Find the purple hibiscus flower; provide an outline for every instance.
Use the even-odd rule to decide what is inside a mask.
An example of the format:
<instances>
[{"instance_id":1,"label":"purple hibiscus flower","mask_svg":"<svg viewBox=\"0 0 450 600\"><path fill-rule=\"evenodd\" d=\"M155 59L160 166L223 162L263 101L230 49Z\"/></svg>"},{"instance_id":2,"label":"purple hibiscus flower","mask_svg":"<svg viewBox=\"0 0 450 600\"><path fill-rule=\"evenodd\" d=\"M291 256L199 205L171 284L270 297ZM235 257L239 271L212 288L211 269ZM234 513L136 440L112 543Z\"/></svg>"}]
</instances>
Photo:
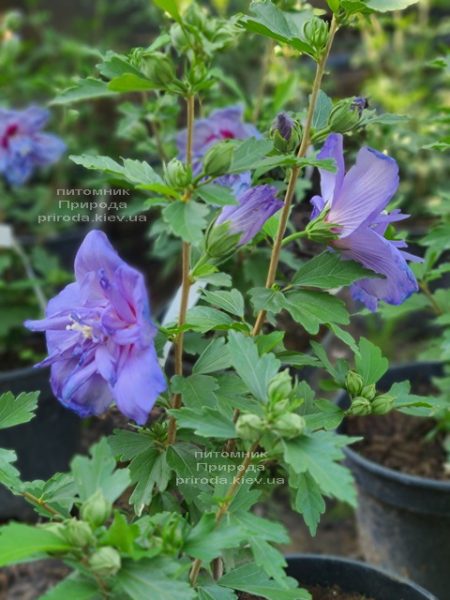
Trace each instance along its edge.
<instances>
[{"instance_id":1,"label":"purple hibiscus flower","mask_svg":"<svg viewBox=\"0 0 450 600\"><path fill-rule=\"evenodd\" d=\"M251 124L243 122L243 106L238 105L216 110L206 118L196 120L194 125L193 146L193 170L195 174L199 174L201 167L201 159L210 147L219 142L231 139L261 138L260 132ZM251 184L251 175L249 171L244 173L225 175L214 180L217 184L228 187L238 194L249 188ZM178 157L184 161L186 157L186 145L187 133L184 129L177 136Z\"/></svg>"},{"instance_id":2,"label":"purple hibiscus flower","mask_svg":"<svg viewBox=\"0 0 450 600\"><path fill-rule=\"evenodd\" d=\"M422 260L404 251L406 242L385 239L384 234L389 224L409 217L396 210L387 215L385 208L396 191L399 183L398 166L395 160L371 148L363 147L358 153L354 166L346 173L343 152L343 136L339 134L330 134L317 158L323 159L334 158L338 170L334 173L320 169L322 196L314 196L311 201L314 207L312 219L326 211L324 220L337 225L336 233L340 236L331 243L332 247L340 251L344 258L354 260L383 277L379 278L361 280L354 284L351 289L354 298L364 303L370 310L375 311L379 300L396 305L400 304L418 289L417 281L406 260Z\"/></svg>"},{"instance_id":3,"label":"purple hibiscus flower","mask_svg":"<svg viewBox=\"0 0 450 600\"><path fill-rule=\"evenodd\" d=\"M83 417L103 413L113 401L122 413L140 424L144 424L159 394L166 390L166 383L158 361L154 345L155 327L151 322L148 298L142 274L125 263L118 255L103 232L95 230L88 233L78 251L75 261L75 282L68 285L54 298L49 301L44 319L24 323L31 331L45 331L49 356L36 366L51 366L51 385L54 393L60 402Z\"/></svg>"},{"instance_id":4,"label":"purple hibiscus flower","mask_svg":"<svg viewBox=\"0 0 450 600\"><path fill-rule=\"evenodd\" d=\"M64 142L54 135L41 132L49 117L49 111L35 106L31 106L23 110L12 110L0 109L0 171L11 185L21 185L29 179L35 168L51 164L58 160L66 148Z\"/></svg>"},{"instance_id":5,"label":"purple hibiscus flower","mask_svg":"<svg viewBox=\"0 0 450 600\"><path fill-rule=\"evenodd\" d=\"M229 225L229 231L235 234L242 233L241 237L239 241L239 245L243 245L249 242L261 229L266 221L283 206L283 202L276 197L277 188L267 185L262 185L251 188L239 195L238 200L239 204L225 206L221 211L216 221L217 226L228 221Z\"/></svg>"}]
</instances>

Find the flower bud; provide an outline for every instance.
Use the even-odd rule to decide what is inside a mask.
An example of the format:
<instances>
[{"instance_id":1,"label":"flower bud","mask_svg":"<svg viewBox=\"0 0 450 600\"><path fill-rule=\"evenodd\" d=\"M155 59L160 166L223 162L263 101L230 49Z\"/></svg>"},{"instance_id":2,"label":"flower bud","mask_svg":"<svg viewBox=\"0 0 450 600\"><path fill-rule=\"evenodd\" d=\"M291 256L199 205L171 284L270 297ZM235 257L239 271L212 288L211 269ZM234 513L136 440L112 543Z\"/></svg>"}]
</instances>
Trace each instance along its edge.
<instances>
[{"instance_id":1,"label":"flower bud","mask_svg":"<svg viewBox=\"0 0 450 600\"><path fill-rule=\"evenodd\" d=\"M361 116L363 112L363 111L369 107L368 99L364 97L354 97L350 106L351 109L355 111Z\"/></svg>"},{"instance_id":2,"label":"flower bud","mask_svg":"<svg viewBox=\"0 0 450 600\"><path fill-rule=\"evenodd\" d=\"M329 128L334 132L339 133L343 133L351 130L360 122L360 114L352 108L352 101L347 99L337 102L331 111L329 116L328 123Z\"/></svg>"},{"instance_id":3,"label":"flower bud","mask_svg":"<svg viewBox=\"0 0 450 600\"><path fill-rule=\"evenodd\" d=\"M358 396L363 388L363 380L361 376L354 371L349 371L346 376L345 381L345 386L348 392L352 396ZM361 395L365 396L364 394Z\"/></svg>"},{"instance_id":4,"label":"flower bud","mask_svg":"<svg viewBox=\"0 0 450 600\"><path fill-rule=\"evenodd\" d=\"M226 174L231 165L234 151L234 145L227 141L216 144L209 149L204 156L203 163L205 174L211 177L217 177Z\"/></svg>"},{"instance_id":5,"label":"flower bud","mask_svg":"<svg viewBox=\"0 0 450 600\"><path fill-rule=\"evenodd\" d=\"M239 417L236 423L236 431L239 437L244 440L256 441L265 427L265 422L262 418L257 415L253 414L244 414Z\"/></svg>"},{"instance_id":6,"label":"flower bud","mask_svg":"<svg viewBox=\"0 0 450 600\"><path fill-rule=\"evenodd\" d=\"M167 184L172 187L178 189L183 189L190 183L191 179L188 167L182 162L179 159L175 158L168 162L164 167L164 177Z\"/></svg>"},{"instance_id":7,"label":"flower bud","mask_svg":"<svg viewBox=\"0 0 450 600\"><path fill-rule=\"evenodd\" d=\"M97 490L89 499L84 502L81 508L81 518L95 528L104 524L106 520L110 517L112 509L112 504L105 498L100 490Z\"/></svg>"},{"instance_id":8,"label":"flower bud","mask_svg":"<svg viewBox=\"0 0 450 600\"><path fill-rule=\"evenodd\" d=\"M371 401L375 398L376 394L376 386L375 384L371 384L363 387L362 392L361 390L361 395Z\"/></svg>"},{"instance_id":9,"label":"flower bud","mask_svg":"<svg viewBox=\"0 0 450 600\"><path fill-rule=\"evenodd\" d=\"M383 415L389 412L393 409L394 403L395 398L388 394L384 394L375 398L372 403L372 410L374 414L379 415Z\"/></svg>"},{"instance_id":10,"label":"flower bud","mask_svg":"<svg viewBox=\"0 0 450 600\"><path fill-rule=\"evenodd\" d=\"M230 230L230 225L228 221L220 224L213 224L213 226L209 228L206 234L205 247L206 254L213 259L224 259L234 252L238 246L241 235L240 233L232 233Z\"/></svg>"},{"instance_id":11,"label":"flower bud","mask_svg":"<svg viewBox=\"0 0 450 600\"><path fill-rule=\"evenodd\" d=\"M138 66L145 76L156 85L162 88L165 88L169 85L174 82L176 78L176 74L174 66L171 60L163 53L156 52L146 53L145 51L137 58Z\"/></svg>"},{"instance_id":12,"label":"flower bud","mask_svg":"<svg viewBox=\"0 0 450 600\"><path fill-rule=\"evenodd\" d=\"M304 432L306 424L303 417L295 413L288 413L280 416L275 422L273 426L272 431L282 437L290 439L296 437L300 435Z\"/></svg>"},{"instance_id":13,"label":"flower bud","mask_svg":"<svg viewBox=\"0 0 450 600\"><path fill-rule=\"evenodd\" d=\"M272 124L270 132L270 136L274 144L274 147L279 151L283 153L293 151L299 143L301 135L301 126L295 121L285 112L282 112L277 115Z\"/></svg>"},{"instance_id":14,"label":"flower bud","mask_svg":"<svg viewBox=\"0 0 450 600\"><path fill-rule=\"evenodd\" d=\"M328 26L326 22L318 17L314 16L306 22L303 27L303 33L305 40L309 43L312 48L318 52L322 51L326 46L328 38Z\"/></svg>"},{"instance_id":15,"label":"flower bud","mask_svg":"<svg viewBox=\"0 0 450 600\"><path fill-rule=\"evenodd\" d=\"M268 387L268 392L269 400L274 403L277 403L289 398L292 391L292 382L291 377L287 369L274 376L271 380Z\"/></svg>"},{"instance_id":16,"label":"flower bud","mask_svg":"<svg viewBox=\"0 0 450 600\"><path fill-rule=\"evenodd\" d=\"M351 404L350 411L351 414L359 416L363 416L371 414L372 410L372 406L370 401L368 399L361 396L356 396L358 397L354 398Z\"/></svg>"},{"instance_id":17,"label":"flower bud","mask_svg":"<svg viewBox=\"0 0 450 600\"><path fill-rule=\"evenodd\" d=\"M121 559L120 555L116 549L109 546L105 546L96 551L89 559L89 565L92 571L97 575L101 577L109 577L114 575L121 569Z\"/></svg>"},{"instance_id":18,"label":"flower bud","mask_svg":"<svg viewBox=\"0 0 450 600\"><path fill-rule=\"evenodd\" d=\"M308 223L305 230L307 238L314 242L327 244L339 237L335 230L340 226L336 225L325 220L329 211L323 211L319 216Z\"/></svg>"},{"instance_id":19,"label":"flower bud","mask_svg":"<svg viewBox=\"0 0 450 600\"><path fill-rule=\"evenodd\" d=\"M90 525L86 522L75 519L71 519L66 523L65 532L65 539L73 546L82 548L96 542Z\"/></svg>"}]
</instances>

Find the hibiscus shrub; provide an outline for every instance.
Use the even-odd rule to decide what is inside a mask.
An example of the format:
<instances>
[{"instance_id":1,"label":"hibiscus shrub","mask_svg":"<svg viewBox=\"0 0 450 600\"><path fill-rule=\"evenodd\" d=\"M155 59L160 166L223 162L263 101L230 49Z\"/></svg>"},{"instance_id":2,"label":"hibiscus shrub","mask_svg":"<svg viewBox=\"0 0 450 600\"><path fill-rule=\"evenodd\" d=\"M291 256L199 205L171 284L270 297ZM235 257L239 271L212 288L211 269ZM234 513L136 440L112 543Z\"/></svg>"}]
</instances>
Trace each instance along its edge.
<instances>
[{"instance_id":1,"label":"hibiscus shrub","mask_svg":"<svg viewBox=\"0 0 450 600\"><path fill-rule=\"evenodd\" d=\"M74 457L69 473L57 473L48 481L22 482L11 450L0 450L0 481L31 504L43 521L37 525L11 523L0 528L0 566L43 556L59 557L74 571L43 598L109 598L234 599L242 591L271 600L303 600L311 596L285 574L286 561L276 546L289 540L284 527L254 514L252 507L278 485L289 487L293 506L314 534L329 497L354 505L356 497L351 474L342 463L343 448L355 439L334 432L346 415L382 414L416 405L433 410L432 400L392 392L378 394L376 385L389 366L379 348L363 337L356 341L347 329L355 301L375 312L380 301L397 306L418 290L404 239L397 238L392 224L407 217L389 206L400 182L396 159L375 148L361 147L351 168L344 166L344 135L359 141L361 129L391 120L370 110L362 97L333 101L321 89L335 34L360 15L404 7L407 2L329 0L330 17L318 17L308 8L286 13L267 0L253 3L250 15L214 19L194 4L182 12L175 1L157 0L173 22L147 49L135 49L127 56L109 53L99 68L102 77L83 80L63 95L66 101L143 91L183 103L187 126L177 137L178 155L157 167L144 161L92 155L71 156L74 162L149 195L139 210L160 208L159 228L181 245L181 287L162 325L152 315L143 276L119 257L103 232L94 229L85 238L75 259L75 280L48 303L44 318L25 323L30 330L45 332L49 356L38 366L51 365L51 386L61 404L83 416L103 414L113 403L131 422L91 448L90 455ZM267 134L249 120L241 106L225 107L197 119L200 105L226 81L214 58L239 36L251 33L264 36L316 62L316 72L308 104L297 113L273 115L273 125ZM0 397L0 429L31 420L39 394L7 395ZM318 168L322 192L312 198L309 223L297 230L289 216L301 190L301 177ZM323 385L348 391L349 404L345 409L320 396L302 376L302 367L318 369ZM286 312L311 339L311 353L286 348L281 314ZM253 268L252 255L256 252L265 260L265 284L238 288L229 273ZM328 330L347 347L347 358L332 362L320 340ZM308 261L298 257L302 242L314 253Z\"/></svg>"}]
</instances>

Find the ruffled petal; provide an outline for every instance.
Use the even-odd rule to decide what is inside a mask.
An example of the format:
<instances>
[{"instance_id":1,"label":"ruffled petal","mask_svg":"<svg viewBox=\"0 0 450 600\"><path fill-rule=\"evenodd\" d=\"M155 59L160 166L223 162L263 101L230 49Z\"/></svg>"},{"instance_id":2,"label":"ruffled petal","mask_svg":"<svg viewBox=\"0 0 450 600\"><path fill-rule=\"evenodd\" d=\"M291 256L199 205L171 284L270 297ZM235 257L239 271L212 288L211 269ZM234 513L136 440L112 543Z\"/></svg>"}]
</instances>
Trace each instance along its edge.
<instances>
[{"instance_id":1,"label":"ruffled petal","mask_svg":"<svg viewBox=\"0 0 450 600\"><path fill-rule=\"evenodd\" d=\"M66 150L66 144L57 136L50 134L39 133L34 135L32 139L32 155L34 163L38 166L43 166L51 164L57 161Z\"/></svg>"},{"instance_id":2,"label":"ruffled petal","mask_svg":"<svg viewBox=\"0 0 450 600\"><path fill-rule=\"evenodd\" d=\"M132 348L127 354L122 357L117 381L113 389L114 398L118 408L121 412L141 425L145 424L152 409L158 397L167 387L165 379L160 367L154 346L153 345L144 351L138 351Z\"/></svg>"},{"instance_id":3,"label":"ruffled petal","mask_svg":"<svg viewBox=\"0 0 450 600\"><path fill-rule=\"evenodd\" d=\"M398 305L402 303L412 294L418 290L418 284L401 251L392 243L378 234L372 229L365 226L346 238L333 241L333 247L339 249L344 257L359 262L365 267L385 277L382 278L363 279L354 284L351 289L354 298L361 301L372 311L376 310L378 301L381 300L389 304Z\"/></svg>"},{"instance_id":4,"label":"ruffled petal","mask_svg":"<svg viewBox=\"0 0 450 600\"><path fill-rule=\"evenodd\" d=\"M89 272L98 272L103 269L108 277L112 277L115 270L121 266L126 264L119 256L109 241L105 233L99 230L92 230L85 237L77 253L75 260L75 273L76 279L80 282Z\"/></svg>"},{"instance_id":5,"label":"ruffled petal","mask_svg":"<svg viewBox=\"0 0 450 600\"><path fill-rule=\"evenodd\" d=\"M396 191L399 183L398 166L395 160L375 150L366 147L361 149L358 153L355 165L349 171L345 176L339 192L335 197L328 217L329 221L340 225L340 237L346 237L362 225L371 221L384 209Z\"/></svg>"}]
</instances>

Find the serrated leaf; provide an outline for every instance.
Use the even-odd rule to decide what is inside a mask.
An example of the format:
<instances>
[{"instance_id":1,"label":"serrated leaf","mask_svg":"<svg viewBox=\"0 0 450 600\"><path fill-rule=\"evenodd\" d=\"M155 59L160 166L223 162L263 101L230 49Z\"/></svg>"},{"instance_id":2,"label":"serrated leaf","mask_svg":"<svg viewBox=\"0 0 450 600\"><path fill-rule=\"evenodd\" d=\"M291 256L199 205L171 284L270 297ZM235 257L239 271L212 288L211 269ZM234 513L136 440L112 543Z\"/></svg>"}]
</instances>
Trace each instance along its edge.
<instances>
[{"instance_id":1,"label":"serrated leaf","mask_svg":"<svg viewBox=\"0 0 450 600\"><path fill-rule=\"evenodd\" d=\"M222 206L238 204L235 195L227 188L221 185L212 183L203 185L196 190L196 195L202 199L205 202L214 206Z\"/></svg>"},{"instance_id":2,"label":"serrated leaf","mask_svg":"<svg viewBox=\"0 0 450 600\"><path fill-rule=\"evenodd\" d=\"M213 329L228 329L234 322L232 318L227 314L214 308L203 306L196 306L188 310L186 317L186 322L193 330L201 333L205 333Z\"/></svg>"},{"instance_id":3,"label":"serrated leaf","mask_svg":"<svg viewBox=\"0 0 450 600\"><path fill-rule=\"evenodd\" d=\"M135 508L136 515L140 516L144 507L151 502L155 486L161 491L165 491L169 482L171 470L167 462L166 452L160 452L153 448L136 456L130 463L129 468L132 482L137 484L130 498L130 502Z\"/></svg>"},{"instance_id":4,"label":"serrated leaf","mask_svg":"<svg viewBox=\"0 0 450 600\"><path fill-rule=\"evenodd\" d=\"M13 464L18 459L16 454L13 450L1 449L0 447L0 483L13 492L18 491L22 487L22 483L20 479L20 473Z\"/></svg>"},{"instance_id":5,"label":"serrated leaf","mask_svg":"<svg viewBox=\"0 0 450 600\"><path fill-rule=\"evenodd\" d=\"M93 581L84 578L78 574L72 574L51 588L43 595L39 597L39 600L99 600L100 594L98 587Z\"/></svg>"},{"instance_id":6,"label":"serrated leaf","mask_svg":"<svg viewBox=\"0 0 450 600\"><path fill-rule=\"evenodd\" d=\"M271 140L264 139L248 138L236 146L233 155L232 163L229 169L228 173L236 173L250 170L255 168L258 162L265 157L273 147Z\"/></svg>"},{"instance_id":7,"label":"serrated leaf","mask_svg":"<svg viewBox=\"0 0 450 600\"><path fill-rule=\"evenodd\" d=\"M115 92L109 89L106 82L99 79L89 77L85 79L81 79L74 85L64 90L55 98L50 103L50 105L61 105L79 102L85 100L89 100L102 97L115 96Z\"/></svg>"},{"instance_id":8,"label":"serrated leaf","mask_svg":"<svg viewBox=\"0 0 450 600\"><path fill-rule=\"evenodd\" d=\"M45 553L51 553L68 551L71 547L69 543L54 533L41 527L12 522L9 524L0 528L0 567L6 566L30 558L40 556Z\"/></svg>"},{"instance_id":9,"label":"serrated leaf","mask_svg":"<svg viewBox=\"0 0 450 600\"><path fill-rule=\"evenodd\" d=\"M236 568L222 577L218 582L219 585L265 598L267 600L311 600L311 596L307 591L299 589L289 589L289 583L291 588L298 583L291 579L286 579L285 587L269 578L261 568L254 564L250 563Z\"/></svg>"},{"instance_id":10,"label":"serrated leaf","mask_svg":"<svg viewBox=\"0 0 450 600\"><path fill-rule=\"evenodd\" d=\"M157 568L152 567L152 561L142 560L134 562L128 561L122 568L116 578L118 588L129 597L133 600L140 600L154 598L158 600L194 600L196 596L195 590L186 582L182 581L178 581L168 577Z\"/></svg>"},{"instance_id":11,"label":"serrated leaf","mask_svg":"<svg viewBox=\"0 0 450 600\"><path fill-rule=\"evenodd\" d=\"M319 330L320 325L327 323L349 324L349 315L344 303L339 299L333 296L323 292L319 292L302 290L286 296L285 307L291 315L294 320L304 327L307 332L313 334L317 334Z\"/></svg>"},{"instance_id":12,"label":"serrated leaf","mask_svg":"<svg viewBox=\"0 0 450 600\"><path fill-rule=\"evenodd\" d=\"M362 336L359 342L359 354L355 355L355 364L357 372L362 376L365 385L377 383L387 370L389 365L388 359L383 356L380 348Z\"/></svg>"},{"instance_id":13,"label":"serrated leaf","mask_svg":"<svg viewBox=\"0 0 450 600\"><path fill-rule=\"evenodd\" d=\"M0 395L0 430L29 422L35 415L35 411L38 403L38 399L40 392L36 391L37 392L22 393L15 397L11 392L7 392Z\"/></svg>"},{"instance_id":14,"label":"serrated leaf","mask_svg":"<svg viewBox=\"0 0 450 600\"><path fill-rule=\"evenodd\" d=\"M356 492L352 475L350 471L339 463L345 458L341 448L342 442L335 433L323 431L319 431L312 434L306 435L291 441L283 440L285 461L295 473L300 474L307 472L318 485L323 493L334 497L355 506L356 502Z\"/></svg>"},{"instance_id":15,"label":"serrated leaf","mask_svg":"<svg viewBox=\"0 0 450 600\"><path fill-rule=\"evenodd\" d=\"M339 254L326 251L303 264L292 279L292 283L297 285L327 289L331 289L351 284L358 279L377 276L373 272L366 269L356 262L342 259Z\"/></svg>"},{"instance_id":16,"label":"serrated leaf","mask_svg":"<svg viewBox=\"0 0 450 600\"><path fill-rule=\"evenodd\" d=\"M316 130L324 129L327 125L330 114L333 107L333 103L331 99L323 90L319 90L313 118L312 127Z\"/></svg>"},{"instance_id":17,"label":"serrated leaf","mask_svg":"<svg viewBox=\"0 0 450 600\"><path fill-rule=\"evenodd\" d=\"M231 366L231 358L229 352L229 350L224 337L220 337L212 340L201 354L198 359L193 368L193 373L200 374L206 374L227 369Z\"/></svg>"},{"instance_id":18,"label":"serrated leaf","mask_svg":"<svg viewBox=\"0 0 450 600\"><path fill-rule=\"evenodd\" d=\"M185 241L193 244L197 244L201 241L206 224L206 217L208 213L208 208L197 202L191 200L190 202L174 201L163 209L162 213L164 220L170 227L172 231L177 237L181 237Z\"/></svg>"},{"instance_id":19,"label":"serrated leaf","mask_svg":"<svg viewBox=\"0 0 450 600\"><path fill-rule=\"evenodd\" d=\"M200 410L183 407L179 409L169 411L170 414L175 417L180 428L193 429L197 435L207 438L229 439L236 437L235 427L231 417L226 416L217 410L205 407Z\"/></svg>"},{"instance_id":20,"label":"serrated leaf","mask_svg":"<svg viewBox=\"0 0 450 600\"><path fill-rule=\"evenodd\" d=\"M111 449L105 437L90 449L91 458L82 456L78 456L73 459L71 465L71 469L77 488L79 496L82 501L86 500L98 490L102 491L104 496L111 502L114 502L130 484L130 477L128 469L116 469L116 462L113 457Z\"/></svg>"},{"instance_id":21,"label":"serrated leaf","mask_svg":"<svg viewBox=\"0 0 450 600\"><path fill-rule=\"evenodd\" d=\"M178 0L154 0L155 5L159 7L162 10L168 13L172 18L178 22L181 22L181 16L179 10L179 4Z\"/></svg>"},{"instance_id":22,"label":"serrated leaf","mask_svg":"<svg viewBox=\"0 0 450 600\"><path fill-rule=\"evenodd\" d=\"M229 291L203 291L203 298L206 302L226 311L243 319L244 313L244 300L242 294L236 288Z\"/></svg>"},{"instance_id":23,"label":"serrated leaf","mask_svg":"<svg viewBox=\"0 0 450 600\"><path fill-rule=\"evenodd\" d=\"M125 93L145 91L155 89L155 85L152 81L134 73L125 73L113 78L107 85L108 89L117 92Z\"/></svg>"},{"instance_id":24,"label":"serrated leaf","mask_svg":"<svg viewBox=\"0 0 450 600\"><path fill-rule=\"evenodd\" d=\"M112 450L113 454L123 461L131 460L136 456L150 449L153 445L153 441L148 432L144 431L135 432L133 431L117 429L113 433L113 435L108 438L108 442Z\"/></svg>"},{"instance_id":25,"label":"serrated leaf","mask_svg":"<svg viewBox=\"0 0 450 600\"><path fill-rule=\"evenodd\" d=\"M238 600L238 598L233 591L223 587L217 585L211 584L212 585L200 586L198 589L198 600Z\"/></svg>"},{"instance_id":26,"label":"serrated leaf","mask_svg":"<svg viewBox=\"0 0 450 600\"><path fill-rule=\"evenodd\" d=\"M365 0L368 7L378 12L382 12L395 11L402 10L418 2L418 0Z\"/></svg>"},{"instance_id":27,"label":"serrated leaf","mask_svg":"<svg viewBox=\"0 0 450 600\"><path fill-rule=\"evenodd\" d=\"M205 406L213 407L217 406L217 398L215 393L219 387L215 378L207 375L196 374L187 377L177 376L172 377L171 387L172 391L177 394L181 394L183 401L183 405L189 408L200 409Z\"/></svg>"},{"instance_id":28,"label":"serrated leaf","mask_svg":"<svg viewBox=\"0 0 450 600\"><path fill-rule=\"evenodd\" d=\"M140 527L136 524L129 524L124 514L116 511L114 515L114 520L102 538L102 543L106 545L115 547L120 551L122 555L133 555L134 549L134 542L140 534Z\"/></svg>"},{"instance_id":29,"label":"serrated leaf","mask_svg":"<svg viewBox=\"0 0 450 600\"><path fill-rule=\"evenodd\" d=\"M251 302L254 307L255 311L265 310L276 314L283 310L285 302L285 298L282 292L276 290L263 287L257 287L249 290L249 294Z\"/></svg>"},{"instance_id":30,"label":"serrated leaf","mask_svg":"<svg viewBox=\"0 0 450 600\"><path fill-rule=\"evenodd\" d=\"M221 555L223 550L230 548L238 548L240 544L247 537L238 525L231 524L226 521L222 521L217 525L214 512L209 514L204 514L189 534L187 538L183 549L187 554L204 562L209 562Z\"/></svg>"},{"instance_id":31,"label":"serrated leaf","mask_svg":"<svg viewBox=\"0 0 450 600\"><path fill-rule=\"evenodd\" d=\"M291 479L296 488L294 503L295 508L299 513L303 515L304 520L312 536L316 536L317 527L322 514L325 512L326 506L319 486L309 473L302 473Z\"/></svg>"},{"instance_id":32,"label":"serrated leaf","mask_svg":"<svg viewBox=\"0 0 450 600\"><path fill-rule=\"evenodd\" d=\"M229 346L232 363L236 371L247 386L250 392L259 400L263 402L267 402L267 389L269 382L276 374L280 367L280 361L272 354L266 354L260 357L258 351L255 341L247 336L236 332L229 332Z\"/></svg>"}]
</instances>

